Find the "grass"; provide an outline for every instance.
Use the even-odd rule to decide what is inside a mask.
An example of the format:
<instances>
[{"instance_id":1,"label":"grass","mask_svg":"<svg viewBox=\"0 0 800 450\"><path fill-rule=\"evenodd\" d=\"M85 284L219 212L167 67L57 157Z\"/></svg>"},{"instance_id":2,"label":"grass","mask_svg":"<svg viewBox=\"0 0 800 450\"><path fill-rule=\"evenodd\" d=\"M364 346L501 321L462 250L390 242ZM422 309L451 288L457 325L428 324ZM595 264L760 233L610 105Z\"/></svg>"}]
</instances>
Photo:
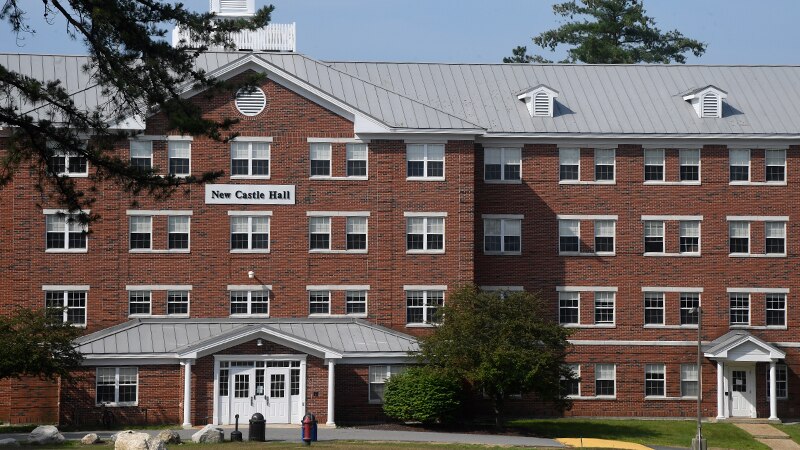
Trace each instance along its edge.
<instances>
[{"instance_id":1,"label":"grass","mask_svg":"<svg viewBox=\"0 0 800 450\"><path fill-rule=\"evenodd\" d=\"M511 421L508 425L531 433L539 437L554 438L592 438L618 440L648 445L690 447L692 439L696 433L696 423L688 420L633 420L545 419L522 419ZM760 450L770 448L758 442L750 435L732 424L720 423L703 424L703 435L707 439L709 447L743 450Z\"/></svg>"},{"instance_id":2,"label":"grass","mask_svg":"<svg viewBox=\"0 0 800 450\"><path fill-rule=\"evenodd\" d=\"M800 443L800 424L794 424L790 425L782 424L774 425L775 427L789 435L794 442Z\"/></svg>"},{"instance_id":3,"label":"grass","mask_svg":"<svg viewBox=\"0 0 800 450\"><path fill-rule=\"evenodd\" d=\"M29 433L38 426L36 425L24 424L22 425L0 425L0 434L5 433Z\"/></svg>"}]
</instances>

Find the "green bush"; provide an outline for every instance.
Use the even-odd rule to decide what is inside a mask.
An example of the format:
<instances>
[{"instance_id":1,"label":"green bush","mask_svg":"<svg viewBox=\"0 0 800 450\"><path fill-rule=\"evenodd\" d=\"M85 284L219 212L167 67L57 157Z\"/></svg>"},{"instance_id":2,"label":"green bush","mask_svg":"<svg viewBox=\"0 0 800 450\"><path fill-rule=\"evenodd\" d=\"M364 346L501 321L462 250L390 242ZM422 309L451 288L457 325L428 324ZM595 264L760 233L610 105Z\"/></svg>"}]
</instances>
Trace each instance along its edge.
<instances>
[{"instance_id":1,"label":"green bush","mask_svg":"<svg viewBox=\"0 0 800 450\"><path fill-rule=\"evenodd\" d=\"M446 422L453 418L460 406L461 388L459 381L429 367L423 366L410 368L401 374L393 376L388 380L385 388L383 409L388 417L403 421L417 421L425 423Z\"/></svg>"}]
</instances>

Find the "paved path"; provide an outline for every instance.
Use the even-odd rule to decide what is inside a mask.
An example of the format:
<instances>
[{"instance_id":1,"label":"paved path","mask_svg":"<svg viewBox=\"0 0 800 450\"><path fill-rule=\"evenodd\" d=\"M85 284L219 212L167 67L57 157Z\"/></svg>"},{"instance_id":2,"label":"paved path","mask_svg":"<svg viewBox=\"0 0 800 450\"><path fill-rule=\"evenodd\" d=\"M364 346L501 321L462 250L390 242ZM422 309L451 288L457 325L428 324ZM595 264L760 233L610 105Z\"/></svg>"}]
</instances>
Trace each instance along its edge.
<instances>
[{"instance_id":1,"label":"paved path","mask_svg":"<svg viewBox=\"0 0 800 450\"><path fill-rule=\"evenodd\" d=\"M379 430L370 430L355 428L334 428L320 427L318 431L318 439L322 441L327 440L382 441L425 442L494 445L540 447L565 447L556 440L530 437L475 434ZM266 435L267 441L289 441L300 442L300 430L298 425L290 426L267 427ZM22 442L28 438L28 433L18 433L14 434L0 434L0 439L9 438L14 438ZM82 432L63 432L66 438L72 440L78 440L91 431ZM182 440L189 440L198 429L178 430ZM103 440L107 440L115 432L105 431L95 431ZM228 440L233 427L223 426L225 437ZM160 430L140 430L153 435L157 434ZM242 430L244 440L248 440L247 427Z\"/></svg>"},{"instance_id":2,"label":"paved path","mask_svg":"<svg viewBox=\"0 0 800 450\"><path fill-rule=\"evenodd\" d=\"M768 424L738 424L737 422L736 426L749 433L760 442L775 450L800 450L800 445L792 440L789 435L778 429Z\"/></svg>"}]
</instances>

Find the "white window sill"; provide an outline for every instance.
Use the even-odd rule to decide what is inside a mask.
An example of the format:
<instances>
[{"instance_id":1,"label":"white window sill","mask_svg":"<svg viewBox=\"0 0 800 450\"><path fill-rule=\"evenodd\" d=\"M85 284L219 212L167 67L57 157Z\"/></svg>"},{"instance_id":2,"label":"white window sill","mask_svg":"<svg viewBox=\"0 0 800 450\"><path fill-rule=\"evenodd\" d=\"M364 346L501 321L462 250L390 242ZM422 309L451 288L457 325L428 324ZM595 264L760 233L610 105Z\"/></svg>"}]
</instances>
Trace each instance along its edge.
<instances>
[{"instance_id":1,"label":"white window sill","mask_svg":"<svg viewBox=\"0 0 800 450\"><path fill-rule=\"evenodd\" d=\"M743 258L783 258L787 257L787 254L763 254L741 253L730 253L728 257Z\"/></svg>"},{"instance_id":2,"label":"white window sill","mask_svg":"<svg viewBox=\"0 0 800 450\"><path fill-rule=\"evenodd\" d=\"M269 254L271 250L267 249L257 249L253 250L247 249L232 249L229 253L236 254Z\"/></svg>"},{"instance_id":3,"label":"white window sill","mask_svg":"<svg viewBox=\"0 0 800 450\"><path fill-rule=\"evenodd\" d=\"M369 178L365 176L310 176L309 179L312 180L326 180L347 181L347 180L354 181L365 181Z\"/></svg>"},{"instance_id":4,"label":"white window sill","mask_svg":"<svg viewBox=\"0 0 800 450\"><path fill-rule=\"evenodd\" d=\"M446 250L408 250L407 249L406 254L412 255L425 254L444 254Z\"/></svg>"},{"instance_id":5,"label":"white window sill","mask_svg":"<svg viewBox=\"0 0 800 450\"><path fill-rule=\"evenodd\" d=\"M678 397L658 396L645 396L643 400L650 401L696 401L698 397Z\"/></svg>"},{"instance_id":6,"label":"white window sill","mask_svg":"<svg viewBox=\"0 0 800 450\"><path fill-rule=\"evenodd\" d=\"M747 324L729 324L729 328L732 329L752 329L753 327L751 325Z\"/></svg>"},{"instance_id":7,"label":"white window sill","mask_svg":"<svg viewBox=\"0 0 800 450\"><path fill-rule=\"evenodd\" d=\"M521 179L517 180L488 180L484 179L485 184L522 184L522 180Z\"/></svg>"},{"instance_id":8,"label":"white window sill","mask_svg":"<svg viewBox=\"0 0 800 450\"><path fill-rule=\"evenodd\" d=\"M88 173L60 173L56 175L60 177L63 176L70 178L88 178Z\"/></svg>"},{"instance_id":9,"label":"white window sill","mask_svg":"<svg viewBox=\"0 0 800 450\"><path fill-rule=\"evenodd\" d=\"M160 249L130 249L129 252L130 253L163 254L187 254L191 251L187 249L174 250Z\"/></svg>"},{"instance_id":10,"label":"white window sill","mask_svg":"<svg viewBox=\"0 0 800 450\"><path fill-rule=\"evenodd\" d=\"M567 185L616 185L616 180L601 181L597 181L569 180L560 180L558 184Z\"/></svg>"},{"instance_id":11,"label":"white window sill","mask_svg":"<svg viewBox=\"0 0 800 450\"><path fill-rule=\"evenodd\" d=\"M584 329L582 328L593 329L611 329L616 328L616 324L562 324L563 327L568 328L577 328Z\"/></svg>"},{"instance_id":12,"label":"white window sill","mask_svg":"<svg viewBox=\"0 0 800 450\"><path fill-rule=\"evenodd\" d=\"M497 251L484 251L484 255L499 256L510 256L521 255L520 251L511 252Z\"/></svg>"},{"instance_id":13,"label":"white window sill","mask_svg":"<svg viewBox=\"0 0 800 450\"><path fill-rule=\"evenodd\" d=\"M45 252L48 253L88 253L88 248L84 248L86 249L46 249Z\"/></svg>"},{"instance_id":14,"label":"white window sill","mask_svg":"<svg viewBox=\"0 0 800 450\"><path fill-rule=\"evenodd\" d=\"M777 182L764 182L742 181L730 181L728 185L737 186L787 186L787 181Z\"/></svg>"},{"instance_id":15,"label":"white window sill","mask_svg":"<svg viewBox=\"0 0 800 450\"><path fill-rule=\"evenodd\" d=\"M163 317L172 318L186 318L186 319L190 318L190 315L188 314L168 314Z\"/></svg>"},{"instance_id":16,"label":"white window sill","mask_svg":"<svg viewBox=\"0 0 800 450\"><path fill-rule=\"evenodd\" d=\"M407 176L406 181L445 181L445 177L408 177Z\"/></svg>"},{"instance_id":17,"label":"white window sill","mask_svg":"<svg viewBox=\"0 0 800 450\"><path fill-rule=\"evenodd\" d=\"M364 313L358 313L356 314L347 314L343 315L346 317L357 318L367 318L368 316L368 314Z\"/></svg>"},{"instance_id":18,"label":"white window sill","mask_svg":"<svg viewBox=\"0 0 800 450\"><path fill-rule=\"evenodd\" d=\"M129 407L134 406L132 407L138 406L138 402L116 403L111 402L113 403L96 403L95 407L104 407L102 406L111 407Z\"/></svg>"},{"instance_id":19,"label":"white window sill","mask_svg":"<svg viewBox=\"0 0 800 450\"><path fill-rule=\"evenodd\" d=\"M696 330L698 325L672 325L650 324L645 324L642 328L649 329L683 329Z\"/></svg>"},{"instance_id":20,"label":"white window sill","mask_svg":"<svg viewBox=\"0 0 800 450\"><path fill-rule=\"evenodd\" d=\"M231 175L230 178L232 180L267 180L271 179L271 176L267 175Z\"/></svg>"},{"instance_id":21,"label":"white window sill","mask_svg":"<svg viewBox=\"0 0 800 450\"><path fill-rule=\"evenodd\" d=\"M309 314L308 317L331 317L333 316L329 313L312 313L314 314Z\"/></svg>"},{"instance_id":22,"label":"white window sill","mask_svg":"<svg viewBox=\"0 0 800 450\"><path fill-rule=\"evenodd\" d=\"M578 257L587 257L608 256L614 256L617 254L614 252L559 252L559 256Z\"/></svg>"},{"instance_id":23,"label":"white window sill","mask_svg":"<svg viewBox=\"0 0 800 450\"><path fill-rule=\"evenodd\" d=\"M617 399L616 395L611 396L607 396L603 395L604 396L584 397L584 399L601 400L615 400Z\"/></svg>"},{"instance_id":24,"label":"white window sill","mask_svg":"<svg viewBox=\"0 0 800 450\"><path fill-rule=\"evenodd\" d=\"M130 314L129 313L128 318L150 318L155 317L151 314Z\"/></svg>"},{"instance_id":25,"label":"white window sill","mask_svg":"<svg viewBox=\"0 0 800 450\"><path fill-rule=\"evenodd\" d=\"M428 323L410 323L405 325L407 329L408 328L432 328L436 326L436 325Z\"/></svg>"},{"instance_id":26,"label":"white window sill","mask_svg":"<svg viewBox=\"0 0 800 450\"><path fill-rule=\"evenodd\" d=\"M685 185L690 186L697 186L701 185L701 181L644 181L643 184L646 185L676 186Z\"/></svg>"},{"instance_id":27,"label":"white window sill","mask_svg":"<svg viewBox=\"0 0 800 450\"><path fill-rule=\"evenodd\" d=\"M742 325L730 325L729 327L732 329L741 329L764 330L786 330L789 328L786 326L764 326Z\"/></svg>"},{"instance_id":28,"label":"white window sill","mask_svg":"<svg viewBox=\"0 0 800 450\"><path fill-rule=\"evenodd\" d=\"M269 314L229 314L230 319L231 318L269 318Z\"/></svg>"},{"instance_id":29,"label":"white window sill","mask_svg":"<svg viewBox=\"0 0 800 450\"><path fill-rule=\"evenodd\" d=\"M309 253L326 254L367 254L369 250L352 250L330 249L312 249L308 251Z\"/></svg>"},{"instance_id":30,"label":"white window sill","mask_svg":"<svg viewBox=\"0 0 800 450\"><path fill-rule=\"evenodd\" d=\"M651 257L680 257L697 258L702 256L701 253L676 253L654 252L645 252L642 256Z\"/></svg>"},{"instance_id":31,"label":"white window sill","mask_svg":"<svg viewBox=\"0 0 800 450\"><path fill-rule=\"evenodd\" d=\"M188 178L192 175L190 174L169 174L166 176L172 176L172 177L181 179Z\"/></svg>"}]
</instances>

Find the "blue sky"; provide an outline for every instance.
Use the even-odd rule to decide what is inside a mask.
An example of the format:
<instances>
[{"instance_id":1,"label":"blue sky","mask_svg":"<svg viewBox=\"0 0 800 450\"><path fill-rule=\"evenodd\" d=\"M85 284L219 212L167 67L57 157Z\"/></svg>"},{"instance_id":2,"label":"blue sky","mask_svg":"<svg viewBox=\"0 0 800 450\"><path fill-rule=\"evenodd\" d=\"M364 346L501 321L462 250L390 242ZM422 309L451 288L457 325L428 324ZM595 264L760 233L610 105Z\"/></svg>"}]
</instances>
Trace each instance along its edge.
<instances>
[{"instance_id":1,"label":"blue sky","mask_svg":"<svg viewBox=\"0 0 800 450\"><path fill-rule=\"evenodd\" d=\"M529 37L558 25L560 20L551 13L552 0L255 0L258 6L271 3L277 7L272 20L279 23L297 22L298 50L314 58L329 60L437 61L442 62L500 62L516 45L525 45L534 50ZM800 12L800 0L645 0L645 7L662 30L678 29L686 35L710 44L706 53L702 58L689 57L689 63L722 64L800 64L800 28L795 24ZM7 39L0 40L0 52L85 54L82 42L70 40L65 33L63 20L55 20L51 26L42 17L42 1L27 0L21 3L29 8L30 23L37 33L20 42L4 32ZM208 0L184 0L185 4L202 11L208 7ZM564 53L548 54L544 56L557 60Z\"/></svg>"}]
</instances>

